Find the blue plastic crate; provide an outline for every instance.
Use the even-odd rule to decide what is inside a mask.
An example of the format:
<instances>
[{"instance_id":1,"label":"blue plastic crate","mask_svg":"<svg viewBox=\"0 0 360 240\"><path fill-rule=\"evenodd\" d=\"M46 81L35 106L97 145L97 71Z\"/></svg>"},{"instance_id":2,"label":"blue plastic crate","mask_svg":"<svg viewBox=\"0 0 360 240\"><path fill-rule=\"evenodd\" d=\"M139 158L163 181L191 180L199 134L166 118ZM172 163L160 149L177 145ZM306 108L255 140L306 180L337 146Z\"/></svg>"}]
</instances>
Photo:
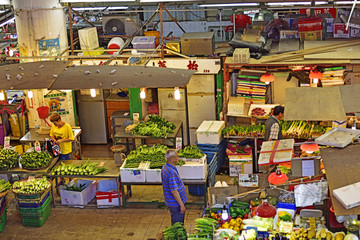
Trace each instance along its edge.
<instances>
[{"instance_id":1,"label":"blue plastic crate","mask_svg":"<svg viewBox=\"0 0 360 240\"><path fill-rule=\"evenodd\" d=\"M221 144L200 144L196 142L197 147L202 150L207 151L215 151L217 152L221 147L226 146L226 140L224 139L219 143Z\"/></svg>"},{"instance_id":2,"label":"blue plastic crate","mask_svg":"<svg viewBox=\"0 0 360 240\"><path fill-rule=\"evenodd\" d=\"M209 187L213 187L215 184L215 182L216 172L214 172L208 175L208 185Z\"/></svg>"},{"instance_id":3,"label":"blue plastic crate","mask_svg":"<svg viewBox=\"0 0 360 240\"><path fill-rule=\"evenodd\" d=\"M189 185L188 188L189 194L194 195L200 195L200 196L204 195L204 186L202 185Z\"/></svg>"},{"instance_id":4,"label":"blue plastic crate","mask_svg":"<svg viewBox=\"0 0 360 240\"><path fill-rule=\"evenodd\" d=\"M217 165L218 165L217 158L218 157L214 156L212 161L211 162L208 166L208 175L213 174L211 173L216 173Z\"/></svg>"},{"instance_id":5,"label":"blue plastic crate","mask_svg":"<svg viewBox=\"0 0 360 240\"><path fill-rule=\"evenodd\" d=\"M48 192L45 196L40 203L34 202L35 203L28 202L30 203L22 203L20 202L18 203L19 207L24 208L37 208L43 206L43 205L45 202L50 196L50 191L48 191Z\"/></svg>"}]
</instances>

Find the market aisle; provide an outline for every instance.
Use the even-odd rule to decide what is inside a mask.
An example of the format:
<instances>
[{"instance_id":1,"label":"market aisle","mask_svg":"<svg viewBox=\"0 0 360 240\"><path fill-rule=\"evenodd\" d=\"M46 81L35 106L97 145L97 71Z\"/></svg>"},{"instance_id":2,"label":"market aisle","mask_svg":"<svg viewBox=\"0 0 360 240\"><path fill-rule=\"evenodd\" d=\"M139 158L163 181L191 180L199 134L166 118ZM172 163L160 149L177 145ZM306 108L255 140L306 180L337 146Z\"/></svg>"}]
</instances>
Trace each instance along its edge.
<instances>
[{"instance_id":1,"label":"market aisle","mask_svg":"<svg viewBox=\"0 0 360 240\"><path fill-rule=\"evenodd\" d=\"M159 209L154 206L150 208L144 208L144 206L138 206L142 208L116 209L118 208L102 209L91 209L89 208L83 209L63 207L52 208L50 216L43 226L39 228L33 227L23 227L21 221L20 216L14 204L14 198L9 205L8 220L3 230L0 234L0 238L5 240L16 239L29 240L35 237L39 240L68 240L78 240L82 239L93 240L113 240L117 239L136 240L143 240L156 239L156 236L166 227L170 225L170 215L167 209ZM203 211L201 207L195 206L189 206L186 215L185 226L188 231L192 231L191 227L194 227L194 220L202 215Z\"/></svg>"}]
</instances>

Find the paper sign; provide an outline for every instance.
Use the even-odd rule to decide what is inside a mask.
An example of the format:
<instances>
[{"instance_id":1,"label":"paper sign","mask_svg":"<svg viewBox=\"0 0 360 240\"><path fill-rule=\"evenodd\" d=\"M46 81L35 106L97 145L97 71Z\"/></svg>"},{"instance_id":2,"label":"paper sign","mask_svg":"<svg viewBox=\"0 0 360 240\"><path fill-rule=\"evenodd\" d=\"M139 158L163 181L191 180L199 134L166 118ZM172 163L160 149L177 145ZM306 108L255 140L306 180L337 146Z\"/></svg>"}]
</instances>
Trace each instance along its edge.
<instances>
[{"instance_id":1,"label":"paper sign","mask_svg":"<svg viewBox=\"0 0 360 240\"><path fill-rule=\"evenodd\" d=\"M176 138L176 150L178 150L182 148L182 138Z\"/></svg>"},{"instance_id":2,"label":"paper sign","mask_svg":"<svg viewBox=\"0 0 360 240\"><path fill-rule=\"evenodd\" d=\"M5 137L4 138L4 149L9 149L10 147L10 138L11 137L7 136Z\"/></svg>"},{"instance_id":3,"label":"paper sign","mask_svg":"<svg viewBox=\"0 0 360 240\"><path fill-rule=\"evenodd\" d=\"M239 186L244 187L258 187L258 175L256 174L239 174Z\"/></svg>"},{"instance_id":4,"label":"paper sign","mask_svg":"<svg viewBox=\"0 0 360 240\"><path fill-rule=\"evenodd\" d=\"M314 160L303 160L302 163L302 176L314 176L315 174L314 164Z\"/></svg>"},{"instance_id":5,"label":"paper sign","mask_svg":"<svg viewBox=\"0 0 360 240\"><path fill-rule=\"evenodd\" d=\"M40 141L36 141L34 145L35 147L35 151L37 152L41 152L41 146L39 142Z\"/></svg>"},{"instance_id":6,"label":"paper sign","mask_svg":"<svg viewBox=\"0 0 360 240\"><path fill-rule=\"evenodd\" d=\"M293 223L291 222L287 222L281 221L279 224L279 232L284 233L291 233L293 228Z\"/></svg>"}]
</instances>

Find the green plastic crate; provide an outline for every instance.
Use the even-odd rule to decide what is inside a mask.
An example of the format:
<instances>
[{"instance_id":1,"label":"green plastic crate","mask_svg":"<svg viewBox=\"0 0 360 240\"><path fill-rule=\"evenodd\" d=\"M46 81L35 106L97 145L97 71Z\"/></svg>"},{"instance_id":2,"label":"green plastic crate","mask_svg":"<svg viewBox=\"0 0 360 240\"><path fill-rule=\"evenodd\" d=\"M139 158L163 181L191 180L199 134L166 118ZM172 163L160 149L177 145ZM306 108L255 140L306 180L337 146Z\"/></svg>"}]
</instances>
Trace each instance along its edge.
<instances>
[{"instance_id":1,"label":"green plastic crate","mask_svg":"<svg viewBox=\"0 0 360 240\"><path fill-rule=\"evenodd\" d=\"M50 189L49 187L48 189L46 189L41 192L33 194L29 194L15 193L17 192L13 190L14 193L18 199L39 199L43 198Z\"/></svg>"},{"instance_id":2,"label":"green plastic crate","mask_svg":"<svg viewBox=\"0 0 360 240\"><path fill-rule=\"evenodd\" d=\"M27 208L19 207L19 211L22 217L24 215L35 216L43 213L43 212L51 203L51 197L49 196L45 201L43 205L41 207L35 208Z\"/></svg>"},{"instance_id":3,"label":"green plastic crate","mask_svg":"<svg viewBox=\"0 0 360 240\"><path fill-rule=\"evenodd\" d=\"M7 208L6 205L3 211L2 215L0 219L0 231L1 233L6 223L7 219Z\"/></svg>"},{"instance_id":4,"label":"green plastic crate","mask_svg":"<svg viewBox=\"0 0 360 240\"><path fill-rule=\"evenodd\" d=\"M49 193L50 189L48 189L38 194L30 195L21 195L15 194L16 198L19 204L20 203L41 203L41 202L45 196ZM35 198L21 198L24 196L38 196Z\"/></svg>"},{"instance_id":5,"label":"green plastic crate","mask_svg":"<svg viewBox=\"0 0 360 240\"><path fill-rule=\"evenodd\" d=\"M23 216L21 216L22 221L23 225L23 226L28 227L39 227L43 226L47 219L50 215L51 211L51 204L48 204L48 205L40 215L35 217Z\"/></svg>"}]
</instances>

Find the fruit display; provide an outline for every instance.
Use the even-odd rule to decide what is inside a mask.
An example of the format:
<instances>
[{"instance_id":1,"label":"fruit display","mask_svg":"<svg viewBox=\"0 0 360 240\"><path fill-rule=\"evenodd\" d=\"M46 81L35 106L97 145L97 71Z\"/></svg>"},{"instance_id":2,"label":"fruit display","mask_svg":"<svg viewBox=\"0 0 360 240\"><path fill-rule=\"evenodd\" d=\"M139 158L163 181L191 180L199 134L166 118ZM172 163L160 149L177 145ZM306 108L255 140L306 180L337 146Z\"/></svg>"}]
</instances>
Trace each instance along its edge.
<instances>
[{"instance_id":1,"label":"fruit display","mask_svg":"<svg viewBox=\"0 0 360 240\"><path fill-rule=\"evenodd\" d=\"M203 157L204 155L200 149L195 145L190 145L192 146L188 146L183 149L180 149L178 152L179 157L182 158L195 159L199 159Z\"/></svg>"},{"instance_id":2,"label":"fruit display","mask_svg":"<svg viewBox=\"0 0 360 240\"><path fill-rule=\"evenodd\" d=\"M66 164L63 162L58 166L54 167L51 172L51 175L95 175L100 173L106 171L106 168L102 167L98 167L99 163L95 162L96 163L89 163L89 160L84 163L80 165L70 164Z\"/></svg>"},{"instance_id":3,"label":"fruit display","mask_svg":"<svg viewBox=\"0 0 360 240\"><path fill-rule=\"evenodd\" d=\"M1 149L0 152L0 169L3 170L8 170L16 167L17 165L18 167L18 162L19 156L17 152L13 150L7 149Z\"/></svg>"},{"instance_id":4,"label":"fruit display","mask_svg":"<svg viewBox=\"0 0 360 240\"><path fill-rule=\"evenodd\" d=\"M252 110L250 115L253 116L263 117L267 114L266 113L265 109L258 107L257 107L253 109Z\"/></svg>"},{"instance_id":5,"label":"fruit display","mask_svg":"<svg viewBox=\"0 0 360 240\"><path fill-rule=\"evenodd\" d=\"M173 133L173 131L176 127L174 123L167 121L163 118L159 116L155 115L150 115L149 119L144 123L141 123L131 130L132 134L137 134L145 136L150 136L155 138L166 137L169 133Z\"/></svg>"},{"instance_id":6,"label":"fruit display","mask_svg":"<svg viewBox=\"0 0 360 240\"><path fill-rule=\"evenodd\" d=\"M39 152L33 151L31 152L27 152L21 155L21 157L20 162L23 168L30 169L35 169L47 167L50 163L52 159L52 157L49 153L45 152Z\"/></svg>"},{"instance_id":7,"label":"fruit display","mask_svg":"<svg viewBox=\"0 0 360 240\"><path fill-rule=\"evenodd\" d=\"M26 180L18 181L14 182L12 187L13 191L14 192L18 194L32 194L41 192L49 188L51 185L50 183L45 176L41 178L35 178Z\"/></svg>"}]
</instances>

